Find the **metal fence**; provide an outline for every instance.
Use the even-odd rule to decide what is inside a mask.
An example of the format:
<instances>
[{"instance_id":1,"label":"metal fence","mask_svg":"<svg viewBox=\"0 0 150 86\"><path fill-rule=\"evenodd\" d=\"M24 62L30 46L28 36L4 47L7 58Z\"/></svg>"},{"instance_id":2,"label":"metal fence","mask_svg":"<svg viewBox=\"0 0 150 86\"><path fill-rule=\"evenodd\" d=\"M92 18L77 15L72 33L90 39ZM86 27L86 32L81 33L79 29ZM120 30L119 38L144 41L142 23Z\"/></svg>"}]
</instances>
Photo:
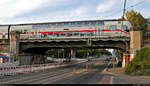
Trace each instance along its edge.
<instances>
[{"instance_id":1,"label":"metal fence","mask_svg":"<svg viewBox=\"0 0 150 86\"><path fill-rule=\"evenodd\" d=\"M9 66L11 65L7 66L0 66L0 76L4 76L11 75L21 74L29 72L37 71L44 70L52 68L54 68L64 66L69 64L59 63L52 63L50 64L41 64L29 65L25 65L19 66L13 65ZM86 59L76 59L77 63L75 64L87 61Z\"/></svg>"}]
</instances>

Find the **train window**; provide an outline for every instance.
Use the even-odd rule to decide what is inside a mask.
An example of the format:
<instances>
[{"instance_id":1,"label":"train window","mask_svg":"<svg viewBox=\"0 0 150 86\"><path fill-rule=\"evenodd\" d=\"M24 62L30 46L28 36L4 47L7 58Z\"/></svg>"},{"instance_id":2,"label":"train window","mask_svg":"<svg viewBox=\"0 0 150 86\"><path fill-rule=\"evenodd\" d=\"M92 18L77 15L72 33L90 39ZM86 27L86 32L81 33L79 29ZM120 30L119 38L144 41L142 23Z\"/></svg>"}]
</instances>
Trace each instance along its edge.
<instances>
[{"instance_id":1,"label":"train window","mask_svg":"<svg viewBox=\"0 0 150 86\"><path fill-rule=\"evenodd\" d=\"M51 28L51 24L48 24L48 28Z\"/></svg>"},{"instance_id":2,"label":"train window","mask_svg":"<svg viewBox=\"0 0 150 86\"><path fill-rule=\"evenodd\" d=\"M53 36L56 37L57 36L56 33L53 33Z\"/></svg>"},{"instance_id":3,"label":"train window","mask_svg":"<svg viewBox=\"0 0 150 86\"><path fill-rule=\"evenodd\" d=\"M56 33L57 37L59 37L59 34L61 33Z\"/></svg>"},{"instance_id":4,"label":"train window","mask_svg":"<svg viewBox=\"0 0 150 86\"><path fill-rule=\"evenodd\" d=\"M53 28L53 24L50 24L50 28Z\"/></svg>"},{"instance_id":5,"label":"train window","mask_svg":"<svg viewBox=\"0 0 150 86\"><path fill-rule=\"evenodd\" d=\"M74 27L75 25L76 27L76 23L70 23L70 26Z\"/></svg>"},{"instance_id":6,"label":"train window","mask_svg":"<svg viewBox=\"0 0 150 86\"><path fill-rule=\"evenodd\" d=\"M53 28L56 28L56 24L51 24L52 29Z\"/></svg>"},{"instance_id":7,"label":"train window","mask_svg":"<svg viewBox=\"0 0 150 86\"><path fill-rule=\"evenodd\" d=\"M80 32L80 36L84 36L84 32Z\"/></svg>"},{"instance_id":8,"label":"train window","mask_svg":"<svg viewBox=\"0 0 150 86\"><path fill-rule=\"evenodd\" d=\"M43 23L42 28L49 28L49 25L48 24L44 24Z\"/></svg>"},{"instance_id":9,"label":"train window","mask_svg":"<svg viewBox=\"0 0 150 86\"><path fill-rule=\"evenodd\" d=\"M39 27L40 29L45 27L44 26L42 23L40 26L39 24Z\"/></svg>"},{"instance_id":10,"label":"train window","mask_svg":"<svg viewBox=\"0 0 150 86\"><path fill-rule=\"evenodd\" d=\"M94 34L94 32L91 32L91 36L95 35Z\"/></svg>"},{"instance_id":11,"label":"train window","mask_svg":"<svg viewBox=\"0 0 150 86\"><path fill-rule=\"evenodd\" d=\"M79 33L78 32L74 32L74 36L79 36Z\"/></svg>"},{"instance_id":12,"label":"train window","mask_svg":"<svg viewBox=\"0 0 150 86\"><path fill-rule=\"evenodd\" d=\"M42 36L47 37L47 34L45 33L42 34L44 35Z\"/></svg>"},{"instance_id":13,"label":"train window","mask_svg":"<svg viewBox=\"0 0 150 86\"><path fill-rule=\"evenodd\" d=\"M49 38L50 37L53 36L53 33L48 33Z\"/></svg>"},{"instance_id":14,"label":"train window","mask_svg":"<svg viewBox=\"0 0 150 86\"><path fill-rule=\"evenodd\" d=\"M116 25L113 25L109 26L109 29L112 30L116 30L117 28L117 26Z\"/></svg>"},{"instance_id":15,"label":"train window","mask_svg":"<svg viewBox=\"0 0 150 86\"><path fill-rule=\"evenodd\" d=\"M123 25L122 28L124 30L128 30L128 27L125 25Z\"/></svg>"},{"instance_id":16,"label":"train window","mask_svg":"<svg viewBox=\"0 0 150 86\"><path fill-rule=\"evenodd\" d=\"M34 29L36 29L40 28L40 25L32 25L33 30Z\"/></svg>"},{"instance_id":17,"label":"train window","mask_svg":"<svg viewBox=\"0 0 150 86\"><path fill-rule=\"evenodd\" d=\"M98 25L101 26L105 25L104 24L104 22L102 21L98 21Z\"/></svg>"},{"instance_id":18,"label":"train window","mask_svg":"<svg viewBox=\"0 0 150 86\"><path fill-rule=\"evenodd\" d=\"M86 37L87 33L88 32L83 32Z\"/></svg>"},{"instance_id":19,"label":"train window","mask_svg":"<svg viewBox=\"0 0 150 86\"><path fill-rule=\"evenodd\" d=\"M91 32L87 32L87 36L91 36Z\"/></svg>"},{"instance_id":20,"label":"train window","mask_svg":"<svg viewBox=\"0 0 150 86\"><path fill-rule=\"evenodd\" d=\"M67 35L68 37L73 35L71 34L73 33L68 32L70 33L67 33Z\"/></svg>"},{"instance_id":21,"label":"train window","mask_svg":"<svg viewBox=\"0 0 150 86\"><path fill-rule=\"evenodd\" d=\"M32 29L37 29L37 26L39 25L32 25Z\"/></svg>"},{"instance_id":22,"label":"train window","mask_svg":"<svg viewBox=\"0 0 150 86\"><path fill-rule=\"evenodd\" d=\"M56 37L59 37L59 33L54 33L55 38Z\"/></svg>"},{"instance_id":23,"label":"train window","mask_svg":"<svg viewBox=\"0 0 150 86\"><path fill-rule=\"evenodd\" d=\"M77 25L77 26L81 27L79 26L83 26L83 23L82 22L78 22Z\"/></svg>"},{"instance_id":24,"label":"train window","mask_svg":"<svg viewBox=\"0 0 150 86\"><path fill-rule=\"evenodd\" d=\"M24 34L27 34L27 30L24 30Z\"/></svg>"},{"instance_id":25,"label":"train window","mask_svg":"<svg viewBox=\"0 0 150 86\"><path fill-rule=\"evenodd\" d=\"M90 22L91 27L92 26L96 26L97 24L96 23L98 22Z\"/></svg>"},{"instance_id":26,"label":"train window","mask_svg":"<svg viewBox=\"0 0 150 86\"><path fill-rule=\"evenodd\" d=\"M61 36L65 36L65 33L60 33Z\"/></svg>"},{"instance_id":27,"label":"train window","mask_svg":"<svg viewBox=\"0 0 150 86\"><path fill-rule=\"evenodd\" d=\"M64 23L64 27L67 27L71 25L68 23Z\"/></svg>"},{"instance_id":28,"label":"train window","mask_svg":"<svg viewBox=\"0 0 150 86\"><path fill-rule=\"evenodd\" d=\"M57 23L57 27L63 27L63 23L59 23L58 25Z\"/></svg>"},{"instance_id":29,"label":"train window","mask_svg":"<svg viewBox=\"0 0 150 86\"><path fill-rule=\"evenodd\" d=\"M85 26L89 26L89 22L84 22L83 25Z\"/></svg>"}]
</instances>

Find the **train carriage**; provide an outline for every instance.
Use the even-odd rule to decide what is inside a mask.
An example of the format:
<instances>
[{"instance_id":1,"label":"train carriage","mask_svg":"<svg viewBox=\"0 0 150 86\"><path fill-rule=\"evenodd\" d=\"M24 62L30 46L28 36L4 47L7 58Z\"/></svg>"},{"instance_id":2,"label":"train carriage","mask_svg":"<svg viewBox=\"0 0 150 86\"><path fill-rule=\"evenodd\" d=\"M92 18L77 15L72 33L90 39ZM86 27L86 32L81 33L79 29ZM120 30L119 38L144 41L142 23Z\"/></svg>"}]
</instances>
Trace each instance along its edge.
<instances>
[{"instance_id":1,"label":"train carriage","mask_svg":"<svg viewBox=\"0 0 150 86\"><path fill-rule=\"evenodd\" d=\"M29 24L21 24L11 25L10 30L11 31L16 30L20 32L20 38L23 39L34 39L56 38L75 38L82 37L86 38L93 37L103 37L101 36L110 37L119 37L123 36L125 37L129 37L128 31L131 26L131 24L127 21L123 21L123 24L121 20L90 20L88 21L78 21L60 22L43 23ZM1 25L0 28L0 38L3 39L7 39L8 37L8 25Z\"/></svg>"}]
</instances>

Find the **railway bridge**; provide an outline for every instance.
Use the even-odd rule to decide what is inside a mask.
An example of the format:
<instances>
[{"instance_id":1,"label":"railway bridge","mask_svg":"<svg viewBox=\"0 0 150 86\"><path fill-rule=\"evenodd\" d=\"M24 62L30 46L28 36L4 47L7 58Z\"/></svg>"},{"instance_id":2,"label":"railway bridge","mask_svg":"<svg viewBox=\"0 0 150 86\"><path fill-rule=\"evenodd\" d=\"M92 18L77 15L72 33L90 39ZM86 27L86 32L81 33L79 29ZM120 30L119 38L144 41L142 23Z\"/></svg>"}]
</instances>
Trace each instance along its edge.
<instances>
[{"instance_id":1,"label":"railway bridge","mask_svg":"<svg viewBox=\"0 0 150 86\"><path fill-rule=\"evenodd\" d=\"M128 55L130 54L130 59L131 61L135 54L135 51L141 49L142 45L142 32L140 29L136 29L136 27L131 27L130 30L129 35L130 33L130 37L115 37L101 36L89 37L87 38L83 37L75 38L71 37L65 38L33 38L28 35L30 39L22 39L20 32L16 31L11 31L10 34L10 39L8 40L1 40L1 49L3 49L8 48L5 50L9 51L6 53L9 53L11 58L15 58L20 59L22 58L22 55L27 55L31 53L31 54L36 51L38 53L42 53L42 51L45 51L49 49L60 49L69 48L72 50L82 48L90 49L105 48L118 49L124 52L123 57L123 64L125 64L125 58L129 57Z\"/></svg>"}]
</instances>

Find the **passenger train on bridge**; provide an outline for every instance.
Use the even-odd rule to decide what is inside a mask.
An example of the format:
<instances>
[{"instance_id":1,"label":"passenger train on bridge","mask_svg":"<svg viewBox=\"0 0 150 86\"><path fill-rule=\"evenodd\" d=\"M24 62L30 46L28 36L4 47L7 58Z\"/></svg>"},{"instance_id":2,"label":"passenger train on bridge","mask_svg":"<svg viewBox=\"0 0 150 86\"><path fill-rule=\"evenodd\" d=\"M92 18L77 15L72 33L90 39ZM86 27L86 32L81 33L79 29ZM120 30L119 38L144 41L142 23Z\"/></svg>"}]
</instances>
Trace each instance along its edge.
<instances>
[{"instance_id":1,"label":"passenger train on bridge","mask_svg":"<svg viewBox=\"0 0 150 86\"><path fill-rule=\"evenodd\" d=\"M5 25L0 25L0 39L8 39L8 28L10 28L10 31L15 31L15 30L20 32L20 38L23 39L27 39L50 38L65 38L69 37L69 38L73 37L74 38L79 37L83 37L87 38L92 37L99 37L103 36L112 37L129 37L128 31L131 26L131 24L127 21L115 20L88 20L86 21L73 21L59 22L41 23L23 24Z\"/></svg>"}]
</instances>

